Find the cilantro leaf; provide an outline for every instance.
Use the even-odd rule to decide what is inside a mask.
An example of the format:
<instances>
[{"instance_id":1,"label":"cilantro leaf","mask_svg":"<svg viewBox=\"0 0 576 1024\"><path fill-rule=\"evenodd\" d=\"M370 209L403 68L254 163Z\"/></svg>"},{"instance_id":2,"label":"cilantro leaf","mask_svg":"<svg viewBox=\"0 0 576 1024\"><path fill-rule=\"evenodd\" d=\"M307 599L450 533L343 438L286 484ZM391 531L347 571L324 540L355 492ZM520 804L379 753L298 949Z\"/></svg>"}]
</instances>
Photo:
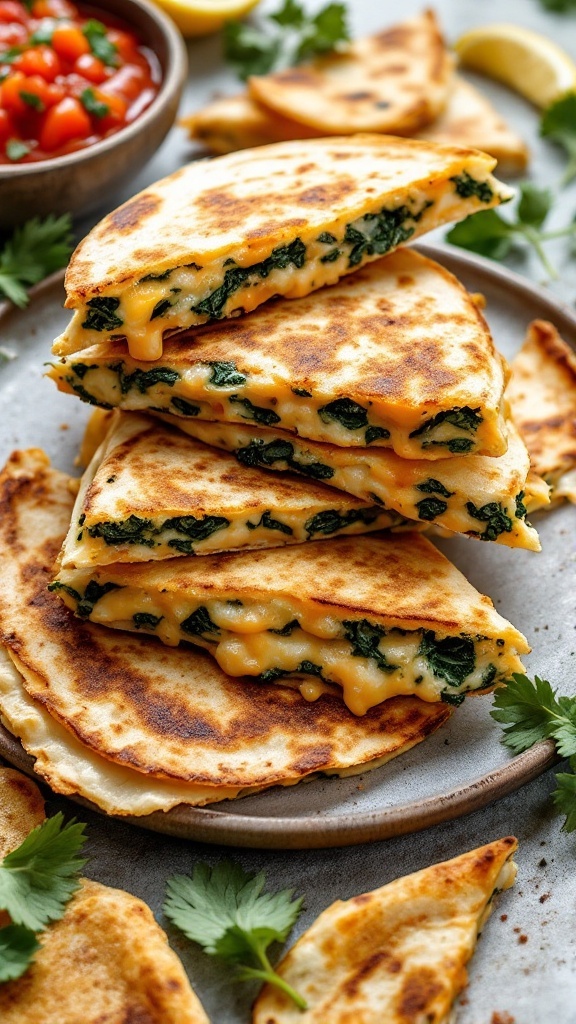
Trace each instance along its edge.
<instances>
[{"instance_id":1,"label":"cilantro leaf","mask_svg":"<svg viewBox=\"0 0 576 1024\"><path fill-rule=\"evenodd\" d=\"M556 777L557 787L552 796L555 804L559 811L566 815L566 819L562 827L564 831L569 832L576 831L576 773L576 758L570 758L571 773L557 773Z\"/></svg>"},{"instance_id":2,"label":"cilantro leaf","mask_svg":"<svg viewBox=\"0 0 576 1024\"><path fill-rule=\"evenodd\" d=\"M543 7L549 10L560 13L568 13L576 10L576 0L540 0Z\"/></svg>"},{"instance_id":3,"label":"cilantro leaf","mask_svg":"<svg viewBox=\"0 0 576 1024\"><path fill-rule=\"evenodd\" d=\"M543 189L529 182L521 183L515 219L508 219L498 211L491 209L471 215L451 229L445 238L453 244L496 260L503 260L512 249L521 248L527 244L533 248L549 276L557 278L557 273L550 263L541 244L554 238L576 235L576 223L571 223L565 228L549 232L541 231L552 206L552 195L548 189Z\"/></svg>"},{"instance_id":4,"label":"cilantro leaf","mask_svg":"<svg viewBox=\"0 0 576 1024\"><path fill-rule=\"evenodd\" d=\"M21 925L11 924L0 929L0 983L19 978L27 969L40 946L33 931Z\"/></svg>"},{"instance_id":5,"label":"cilantro leaf","mask_svg":"<svg viewBox=\"0 0 576 1024\"><path fill-rule=\"evenodd\" d=\"M543 112L540 123L540 135L551 140L564 148L568 157L568 162L562 180L564 186L576 177L576 92L570 91L549 105Z\"/></svg>"},{"instance_id":6,"label":"cilantro leaf","mask_svg":"<svg viewBox=\"0 0 576 1024\"><path fill-rule=\"evenodd\" d=\"M298 0L284 0L282 7L255 25L231 20L225 24L223 34L224 57L243 81L251 75L263 75L275 69L290 67L313 56L333 50L340 42L349 40L346 7L344 3L329 3L312 16Z\"/></svg>"},{"instance_id":7,"label":"cilantro leaf","mask_svg":"<svg viewBox=\"0 0 576 1024\"><path fill-rule=\"evenodd\" d=\"M22 308L28 304L27 288L35 284L54 271L66 265L72 251L73 245L70 215L66 214L59 217L50 215L43 220L37 217L28 221L16 230L0 252L0 291L16 305Z\"/></svg>"},{"instance_id":8,"label":"cilantro leaf","mask_svg":"<svg viewBox=\"0 0 576 1024\"><path fill-rule=\"evenodd\" d=\"M93 89L87 86L80 94L80 101L88 113L98 118L102 118L108 115L110 111L110 107L104 102L98 99Z\"/></svg>"},{"instance_id":9,"label":"cilantro leaf","mask_svg":"<svg viewBox=\"0 0 576 1024\"><path fill-rule=\"evenodd\" d=\"M303 897L293 901L293 890L283 890L277 893L262 892L266 879L263 871L256 875L245 873L241 866L227 861L218 864L212 869L206 864L196 864L192 876L175 876L167 882L167 898L164 908L165 914L187 937L201 945L205 952L237 966L239 980L258 979L276 985L288 994L301 1009L307 1008L304 1000L275 973L266 954L268 946L274 941L283 942L302 910Z\"/></svg>"},{"instance_id":10,"label":"cilantro leaf","mask_svg":"<svg viewBox=\"0 0 576 1024\"><path fill-rule=\"evenodd\" d=\"M8 912L14 924L38 931L44 928L48 923L61 917L67 902L78 887L77 873L85 862L76 856L86 840L84 833L85 826L74 821L64 824L63 816L61 811L31 831L21 845L6 856L0 866L0 907Z\"/></svg>"},{"instance_id":11,"label":"cilantro leaf","mask_svg":"<svg viewBox=\"0 0 576 1024\"><path fill-rule=\"evenodd\" d=\"M90 47L92 54L103 62L106 66L115 67L118 63L118 47L108 38L106 26L96 19L91 19L83 26L82 31Z\"/></svg>"}]
</instances>

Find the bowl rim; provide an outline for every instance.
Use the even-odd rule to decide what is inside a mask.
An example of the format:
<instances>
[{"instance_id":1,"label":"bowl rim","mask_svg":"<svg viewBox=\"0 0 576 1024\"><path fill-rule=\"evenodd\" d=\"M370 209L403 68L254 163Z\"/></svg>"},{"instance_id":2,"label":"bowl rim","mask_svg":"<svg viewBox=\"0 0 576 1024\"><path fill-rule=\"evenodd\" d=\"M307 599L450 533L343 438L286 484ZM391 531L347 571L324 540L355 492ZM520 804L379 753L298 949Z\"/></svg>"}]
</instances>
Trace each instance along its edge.
<instances>
[{"instance_id":1,"label":"bowl rim","mask_svg":"<svg viewBox=\"0 0 576 1024\"><path fill-rule=\"evenodd\" d=\"M170 103L177 96L183 85L188 68L187 52L184 39L173 21L159 7L147 0L129 0L129 2L149 16L166 41L168 57L159 90L149 106L131 123L113 134L86 147L73 152L25 164L0 164L0 179L13 179L83 164L114 149L120 142L127 142L152 122L162 108ZM138 30L138 24L125 17L122 19ZM98 8L100 0L95 0L91 5ZM114 13L114 4L108 0L112 13Z\"/></svg>"}]
</instances>

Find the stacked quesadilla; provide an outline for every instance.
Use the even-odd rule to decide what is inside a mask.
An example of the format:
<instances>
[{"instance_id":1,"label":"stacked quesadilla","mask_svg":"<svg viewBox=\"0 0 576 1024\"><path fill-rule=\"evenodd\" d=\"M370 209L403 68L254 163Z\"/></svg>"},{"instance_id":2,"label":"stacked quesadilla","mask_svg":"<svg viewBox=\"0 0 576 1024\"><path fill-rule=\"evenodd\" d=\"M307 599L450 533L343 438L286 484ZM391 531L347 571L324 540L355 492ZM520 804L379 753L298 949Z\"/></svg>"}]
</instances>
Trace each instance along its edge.
<instances>
[{"instance_id":1,"label":"stacked quesadilla","mask_svg":"<svg viewBox=\"0 0 576 1024\"><path fill-rule=\"evenodd\" d=\"M508 127L486 98L472 85L454 73L455 59L446 47L433 12L429 10L376 34L356 40L344 48L290 69L249 79L247 92L218 99L181 121L193 137L214 153L220 154L281 141L369 131L417 138L437 143L471 146L495 156L502 174L518 174L525 169L529 155L525 143Z\"/></svg>"}]
</instances>

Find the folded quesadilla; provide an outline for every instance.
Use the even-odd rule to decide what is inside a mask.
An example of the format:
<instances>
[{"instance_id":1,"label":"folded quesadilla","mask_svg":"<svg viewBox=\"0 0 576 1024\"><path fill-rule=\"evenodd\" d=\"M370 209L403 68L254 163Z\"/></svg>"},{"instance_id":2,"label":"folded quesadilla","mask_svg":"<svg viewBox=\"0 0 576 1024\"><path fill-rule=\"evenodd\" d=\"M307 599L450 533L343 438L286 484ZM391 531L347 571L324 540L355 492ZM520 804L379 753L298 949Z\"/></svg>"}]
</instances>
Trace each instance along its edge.
<instances>
[{"instance_id":1,"label":"folded quesadilla","mask_svg":"<svg viewBox=\"0 0 576 1024\"><path fill-rule=\"evenodd\" d=\"M387 133L400 136L412 134L435 119L446 105L454 58L446 49L434 13L430 10L376 34L356 40L345 47L317 57L313 61L261 76L252 76L247 83L250 95L272 112L318 129L327 135L348 134L364 131Z\"/></svg>"},{"instance_id":2,"label":"folded quesadilla","mask_svg":"<svg viewBox=\"0 0 576 1024\"><path fill-rule=\"evenodd\" d=\"M531 323L523 347L512 363L512 378L509 386L508 395L514 416L528 449L534 470L543 477L552 488L552 503L564 499L576 503L576 353L561 337L553 324L538 320Z\"/></svg>"},{"instance_id":3,"label":"folded quesadilla","mask_svg":"<svg viewBox=\"0 0 576 1024\"><path fill-rule=\"evenodd\" d=\"M36 759L35 769L56 792L81 795L109 813L141 815L183 804L202 805L279 785L291 785L314 774L347 775L377 767L423 740L449 716L450 708L442 704L428 704L413 697L397 697L357 719L319 679L309 679L306 701L296 688L228 678L204 651L165 647L140 631L122 634L75 618L46 586L73 507L68 477L49 468L47 457L35 450L13 455L0 479L0 492L5 513L0 524L3 583L0 600L0 712L3 721Z\"/></svg>"},{"instance_id":4,"label":"folded quesadilla","mask_svg":"<svg viewBox=\"0 0 576 1024\"><path fill-rule=\"evenodd\" d=\"M110 341L64 357L52 366L49 374L59 387L95 405L136 410L150 409L190 418L278 427L305 437L344 446L392 447L404 459L435 459L472 454L499 456L507 448L503 393L508 374L501 356L496 352L488 326L471 295L445 268L410 249L402 249L319 293L295 301L279 300L238 321L228 320L167 341L162 360L152 366L129 356L122 341Z\"/></svg>"},{"instance_id":5,"label":"folded quesadilla","mask_svg":"<svg viewBox=\"0 0 576 1024\"><path fill-rule=\"evenodd\" d=\"M210 1024L192 989L179 959L169 946L167 938L145 903L126 892L83 879L61 919L51 924L39 937L40 947L26 973L17 979L0 984L0 1018L4 1024L47 1024L50 1020L63 1024L127 1024L128 1020L148 1024ZM0 768L0 828L0 858L16 849L34 828L45 820L43 799L36 785L22 774L11 769Z\"/></svg>"},{"instance_id":6,"label":"folded quesadilla","mask_svg":"<svg viewBox=\"0 0 576 1024\"><path fill-rule=\"evenodd\" d=\"M310 679L342 687L345 704L358 716L396 694L416 694L423 700L459 704L467 691L488 691L522 668L518 655L529 650L525 638L496 612L489 598L480 595L435 547L418 533L338 537L329 542L206 557L61 570L49 589L81 618L117 629L152 633L168 646L186 641L205 647L230 676L255 676L266 682L295 677L308 695Z\"/></svg>"},{"instance_id":7,"label":"folded quesadilla","mask_svg":"<svg viewBox=\"0 0 576 1024\"><path fill-rule=\"evenodd\" d=\"M390 450L379 448L363 450L310 441L271 427L216 423L161 415L162 419L208 444L232 452L242 465L283 472L287 471L322 480L365 501L380 503L382 508L425 525L433 523L451 531L514 547L540 550L538 535L526 519L526 515L549 504L549 486L530 469L529 454L513 422L508 420L508 450L498 458L475 456L437 460L432 468L429 461L403 459Z\"/></svg>"},{"instance_id":8,"label":"folded quesadilla","mask_svg":"<svg viewBox=\"0 0 576 1024\"><path fill-rule=\"evenodd\" d=\"M446 107L429 125L411 134L415 138L445 145L469 146L481 150L496 158L499 172L506 175L518 174L524 171L528 161L528 151L525 143L505 122L486 97L470 83L455 74L451 79ZM223 154L242 149L295 139L303 139L321 136L325 133L271 111L246 93L215 99L205 107L182 119L181 124L189 130L191 137L201 143L214 153Z\"/></svg>"},{"instance_id":9,"label":"folded quesadilla","mask_svg":"<svg viewBox=\"0 0 576 1024\"><path fill-rule=\"evenodd\" d=\"M479 151L383 136L360 136L289 142L190 164L145 190L105 217L76 248L66 275L67 307L76 310L70 326L54 344L55 354L66 355L118 337L125 339L132 358L149 361L161 358L165 333L248 312L276 294L292 298L309 294L429 230L507 200L513 193L489 174L496 161Z\"/></svg>"},{"instance_id":10,"label":"folded quesadilla","mask_svg":"<svg viewBox=\"0 0 576 1024\"><path fill-rule=\"evenodd\" d=\"M144 415L133 413L116 413L104 442L99 447L83 477L60 561L63 567L84 567L118 561L142 561L249 548L271 547L346 534L361 533L404 523L403 517L371 499L367 503L313 480L304 480L289 473L281 478L264 473L259 468L243 465L232 456L185 435L177 429Z\"/></svg>"},{"instance_id":11,"label":"folded quesadilla","mask_svg":"<svg viewBox=\"0 0 576 1024\"><path fill-rule=\"evenodd\" d=\"M468 982L465 966L473 954L478 937L494 906L494 896L514 884L517 868L512 858L518 844L515 838L508 837L391 882L374 891L334 903L323 912L275 968L282 978L306 1000L309 1007L303 1012L278 988L267 984L255 1000L252 1024L396 1024L450 1024L455 998Z\"/></svg>"}]
</instances>

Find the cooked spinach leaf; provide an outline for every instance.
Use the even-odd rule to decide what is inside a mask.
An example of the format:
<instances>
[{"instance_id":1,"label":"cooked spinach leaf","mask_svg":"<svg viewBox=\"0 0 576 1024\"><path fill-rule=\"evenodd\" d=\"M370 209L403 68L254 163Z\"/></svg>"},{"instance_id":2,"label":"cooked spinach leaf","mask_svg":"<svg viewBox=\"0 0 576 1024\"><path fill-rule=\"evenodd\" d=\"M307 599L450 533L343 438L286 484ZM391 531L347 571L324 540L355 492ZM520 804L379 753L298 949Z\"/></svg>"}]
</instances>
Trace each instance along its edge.
<instances>
[{"instance_id":1,"label":"cooked spinach leaf","mask_svg":"<svg viewBox=\"0 0 576 1024\"><path fill-rule=\"evenodd\" d=\"M219 530L224 529L230 525L230 521L226 517L207 515L200 519L190 515L184 516L173 517L165 521L162 528L164 530L173 530L183 534L194 541L201 541L206 539ZM170 541L170 546L177 546Z\"/></svg>"},{"instance_id":2,"label":"cooked spinach leaf","mask_svg":"<svg viewBox=\"0 0 576 1024\"><path fill-rule=\"evenodd\" d=\"M346 639L351 643L353 656L375 659L378 668L384 672L389 673L397 670L399 666L389 663L385 655L379 648L380 641L386 634L385 629L381 626L371 623L366 619L360 620L344 620L342 624L344 628Z\"/></svg>"},{"instance_id":3,"label":"cooked spinach leaf","mask_svg":"<svg viewBox=\"0 0 576 1024\"><path fill-rule=\"evenodd\" d=\"M325 510L309 518L305 523L305 528L309 538L318 533L327 535L343 529L357 522L362 522L366 525L373 523L381 514L381 509L378 505L365 508L348 510L347 512L341 513L336 510Z\"/></svg>"},{"instance_id":4,"label":"cooked spinach leaf","mask_svg":"<svg viewBox=\"0 0 576 1024\"><path fill-rule=\"evenodd\" d=\"M205 606L199 606L193 613L180 623L180 629L184 632L190 635L201 635L208 633L220 634L220 630L211 619Z\"/></svg>"},{"instance_id":5,"label":"cooked spinach leaf","mask_svg":"<svg viewBox=\"0 0 576 1024\"><path fill-rule=\"evenodd\" d=\"M116 297L104 297L100 296L92 299L87 302L89 309L86 320L83 322L82 327L100 332L105 331L111 331L123 326L123 320L115 313L120 305L120 299Z\"/></svg>"},{"instance_id":6,"label":"cooked spinach leaf","mask_svg":"<svg viewBox=\"0 0 576 1024\"><path fill-rule=\"evenodd\" d=\"M48 585L47 589L51 592L63 591L74 600L79 603L82 599L80 593L76 590L68 585L60 582L61 581L55 581Z\"/></svg>"},{"instance_id":7,"label":"cooked spinach leaf","mask_svg":"<svg viewBox=\"0 0 576 1024\"><path fill-rule=\"evenodd\" d=\"M337 399L318 409L318 414L324 423L329 423L333 421L339 422L344 427L349 430L354 430L368 425L367 412L365 408L349 398Z\"/></svg>"},{"instance_id":8,"label":"cooked spinach leaf","mask_svg":"<svg viewBox=\"0 0 576 1024\"><path fill-rule=\"evenodd\" d=\"M160 317L172 306L171 300L167 298L160 300L155 304L150 317L150 320Z\"/></svg>"},{"instance_id":9,"label":"cooked spinach leaf","mask_svg":"<svg viewBox=\"0 0 576 1024\"><path fill-rule=\"evenodd\" d=\"M54 592L59 590L63 591L77 601L76 613L83 618L89 617L93 610L94 605L106 594L110 591L121 588L117 584L110 582L103 584L98 584L95 580L91 580L88 584L83 595L71 587L56 580L48 586L48 590Z\"/></svg>"},{"instance_id":10,"label":"cooked spinach leaf","mask_svg":"<svg viewBox=\"0 0 576 1024\"><path fill-rule=\"evenodd\" d=\"M476 661L474 643L469 637L449 637L438 639L433 631L425 630L418 651L418 655L423 656L427 661L431 671L435 676L445 679L450 686L461 686L465 680L474 670Z\"/></svg>"},{"instance_id":11,"label":"cooked spinach leaf","mask_svg":"<svg viewBox=\"0 0 576 1024\"><path fill-rule=\"evenodd\" d=\"M75 377L66 375L65 380L76 394L84 401L88 404L98 406L105 409L113 409L112 405L96 398L93 394L88 391L83 385L76 382Z\"/></svg>"},{"instance_id":12,"label":"cooked spinach leaf","mask_svg":"<svg viewBox=\"0 0 576 1024\"><path fill-rule=\"evenodd\" d=\"M369 426L365 433L365 443L368 445L378 439L388 439L390 436L390 431L385 428L377 426Z\"/></svg>"},{"instance_id":13,"label":"cooked spinach leaf","mask_svg":"<svg viewBox=\"0 0 576 1024\"><path fill-rule=\"evenodd\" d=\"M463 693L458 694L445 691L441 691L440 696L441 702L447 703L453 706L460 706L464 702L465 698L465 694Z\"/></svg>"},{"instance_id":14,"label":"cooked spinach leaf","mask_svg":"<svg viewBox=\"0 0 576 1024\"><path fill-rule=\"evenodd\" d=\"M152 273L147 275L140 279L139 283L143 283L151 281L159 281L166 280L170 276L172 272L172 268L170 268L165 271L161 273L157 274Z\"/></svg>"},{"instance_id":15,"label":"cooked spinach leaf","mask_svg":"<svg viewBox=\"0 0 576 1024\"><path fill-rule=\"evenodd\" d=\"M208 383L217 387L227 387L231 386L236 387L245 385L247 379L245 375L239 372L235 363L230 361L222 361L220 362L211 362L206 365L212 366L212 373L209 379Z\"/></svg>"},{"instance_id":16,"label":"cooked spinach leaf","mask_svg":"<svg viewBox=\"0 0 576 1024\"><path fill-rule=\"evenodd\" d=\"M496 677L497 673L497 669L494 664L490 663L484 671L482 675L482 684L481 689L486 689L491 687Z\"/></svg>"},{"instance_id":17,"label":"cooked spinach leaf","mask_svg":"<svg viewBox=\"0 0 576 1024\"><path fill-rule=\"evenodd\" d=\"M447 422L462 430L474 432L483 421L483 417L479 413L479 409L474 409L466 406L442 411L425 421L421 426L410 433L409 438L418 437L424 435L423 448L435 443L428 439L428 435L442 423ZM435 442L437 444L446 444L446 442Z\"/></svg>"},{"instance_id":18,"label":"cooked spinach leaf","mask_svg":"<svg viewBox=\"0 0 576 1024\"><path fill-rule=\"evenodd\" d=\"M133 615L133 622L136 629L146 628L155 629L163 617L161 616L156 616L150 613L142 612L138 612Z\"/></svg>"},{"instance_id":19,"label":"cooked spinach leaf","mask_svg":"<svg viewBox=\"0 0 576 1024\"><path fill-rule=\"evenodd\" d=\"M141 518L133 514L125 520L101 522L86 528L90 537L102 539L107 545L130 544L139 544L152 548L156 543L149 534L155 535L158 531L154 528L152 520Z\"/></svg>"},{"instance_id":20,"label":"cooked spinach leaf","mask_svg":"<svg viewBox=\"0 0 576 1024\"><path fill-rule=\"evenodd\" d=\"M171 398L171 403L177 411L179 413L184 416L198 416L201 410L199 405L196 405L178 396L176 396Z\"/></svg>"},{"instance_id":21,"label":"cooked spinach leaf","mask_svg":"<svg viewBox=\"0 0 576 1024\"><path fill-rule=\"evenodd\" d=\"M82 381L88 371L98 368L97 364L75 363L71 364L71 368L76 376Z\"/></svg>"},{"instance_id":22,"label":"cooked spinach leaf","mask_svg":"<svg viewBox=\"0 0 576 1024\"><path fill-rule=\"evenodd\" d=\"M180 378L180 373L167 367L156 367L145 371L139 368L135 369L132 373L126 373L122 362L108 365L109 369L117 374L122 395L127 395L132 389L137 390L140 394L144 394L152 387L159 383L172 387Z\"/></svg>"},{"instance_id":23,"label":"cooked spinach leaf","mask_svg":"<svg viewBox=\"0 0 576 1024\"><path fill-rule=\"evenodd\" d=\"M409 239L414 232L414 227L404 227L406 221L410 219L417 220L405 205L392 210L382 209L378 214L368 214L356 221L346 226L343 243L351 246L349 257L349 267L357 266L367 257L376 254L384 254L394 247Z\"/></svg>"},{"instance_id":24,"label":"cooked spinach leaf","mask_svg":"<svg viewBox=\"0 0 576 1024\"><path fill-rule=\"evenodd\" d=\"M319 242L323 244L334 244L337 240L336 236L328 232L323 232L315 239Z\"/></svg>"},{"instance_id":25,"label":"cooked spinach leaf","mask_svg":"<svg viewBox=\"0 0 576 1024\"><path fill-rule=\"evenodd\" d=\"M257 523L253 523L248 520L246 524L247 528L252 531L257 529L261 526L268 529L280 531L288 535L293 535L293 531L291 527L279 520L276 520L271 517L271 510L265 510Z\"/></svg>"},{"instance_id":26,"label":"cooked spinach leaf","mask_svg":"<svg viewBox=\"0 0 576 1024\"><path fill-rule=\"evenodd\" d=\"M417 502L415 506L418 511L418 518L424 521L432 521L436 518L441 515L447 510L448 506L446 502L438 498L430 497Z\"/></svg>"},{"instance_id":27,"label":"cooked spinach leaf","mask_svg":"<svg viewBox=\"0 0 576 1024\"><path fill-rule=\"evenodd\" d=\"M276 667L266 670L257 677L258 680L265 683L270 683L274 682L280 678L291 675L300 674L312 675L324 679L322 672L322 666L319 666L307 660L303 660L295 669L281 669Z\"/></svg>"},{"instance_id":28,"label":"cooked spinach leaf","mask_svg":"<svg viewBox=\"0 0 576 1024\"><path fill-rule=\"evenodd\" d=\"M235 451L235 456L240 463L249 466L261 466L268 467L273 466L276 461L285 462L290 469L313 479L329 479L335 474L333 469L321 463L310 463L298 462L294 457L294 446L289 442L279 439L266 443L260 439L252 439L248 445Z\"/></svg>"},{"instance_id":29,"label":"cooked spinach leaf","mask_svg":"<svg viewBox=\"0 0 576 1024\"><path fill-rule=\"evenodd\" d=\"M337 261L342 254L342 249L335 248L320 258L320 262L325 263L329 263Z\"/></svg>"},{"instance_id":30,"label":"cooked spinach leaf","mask_svg":"<svg viewBox=\"0 0 576 1024\"><path fill-rule=\"evenodd\" d=\"M295 628L299 628L300 624L298 620L294 619L288 623L280 629L269 629L268 631L275 634L282 636L287 636L291 635Z\"/></svg>"},{"instance_id":31,"label":"cooked spinach leaf","mask_svg":"<svg viewBox=\"0 0 576 1024\"><path fill-rule=\"evenodd\" d=\"M243 406L246 411L242 416L243 419L252 420L260 424L271 426L280 422L280 416L272 410L254 405L248 398L240 398L235 395L228 399L231 404L238 404Z\"/></svg>"},{"instance_id":32,"label":"cooked spinach leaf","mask_svg":"<svg viewBox=\"0 0 576 1024\"><path fill-rule=\"evenodd\" d=\"M294 388L290 388L293 393L300 397L311 397L311 393L305 389L301 388Z\"/></svg>"},{"instance_id":33,"label":"cooked spinach leaf","mask_svg":"<svg viewBox=\"0 0 576 1024\"><path fill-rule=\"evenodd\" d=\"M290 244L278 247L264 260L249 267L232 267L225 272L222 284L198 304L192 307L192 311L216 319L221 318L226 304L231 295L244 285L248 283L251 277L258 276L265 279L275 269L285 269L291 264L301 269L305 261L306 247L299 237Z\"/></svg>"},{"instance_id":34,"label":"cooked spinach leaf","mask_svg":"<svg viewBox=\"0 0 576 1024\"><path fill-rule=\"evenodd\" d=\"M515 514L516 518L520 519L524 519L527 513L527 508L523 500L525 496L525 492L521 491L516 495L515 500Z\"/></svg>"},{"instance_id":35,"label":"cooked spinach leaf","mask_svg":"<svg viewBox=\"0 0 576 1024\"><path fill-rule=\"evenodd\" d=\"M488 503L479 508L475 506L473 502L470 501L466 503L466 509L471 517L483 522L488 523L483 533L478 534L481 540L490 541L494 541L502 532L511 532L512 528L512 521L503 508L501 503L493 502Z\"/></svg>"},{"instance_id":36,"label":"cooked spinach leaf","mask_svg":"<svg viewBox=\"0 0 576 1024\"><path fill-rule=\"evenodd\" d=\"M450 178L454 183L457 194L463 198L468 198L475 195L481 202L486 203L490 202L494 195L493 190L488 182L475 180L466 170L461 175L457 175Z\"/></svg>"},{"instance_id":37,"label":"cooked spinach leaf","mask_svg":"<svg viewBox=\"0 0 576 1024\"><path fill-rule=\"evenodd\" d=\"M475 443L472 439L462 438L455 438L445 441L426 441L421 444L424 449L433 446L440 446L448 448L449 451L454 454L462 454L470 452L474 447Z\"/></svg>"},{"instance_id":38,"label":"cooked spinach leaf","mask_svg":"<svg viewBox=\"0 0 576 1024\"><path fill-rule=\"evenodd\" d=\"M447 498L453 496L455 492L448 491L444 485L439 481L433 478L429 478L428 480L416 485L416 489L417 489L425 493L434 494L439 494Z\"/></svg>"}]
</instances>

